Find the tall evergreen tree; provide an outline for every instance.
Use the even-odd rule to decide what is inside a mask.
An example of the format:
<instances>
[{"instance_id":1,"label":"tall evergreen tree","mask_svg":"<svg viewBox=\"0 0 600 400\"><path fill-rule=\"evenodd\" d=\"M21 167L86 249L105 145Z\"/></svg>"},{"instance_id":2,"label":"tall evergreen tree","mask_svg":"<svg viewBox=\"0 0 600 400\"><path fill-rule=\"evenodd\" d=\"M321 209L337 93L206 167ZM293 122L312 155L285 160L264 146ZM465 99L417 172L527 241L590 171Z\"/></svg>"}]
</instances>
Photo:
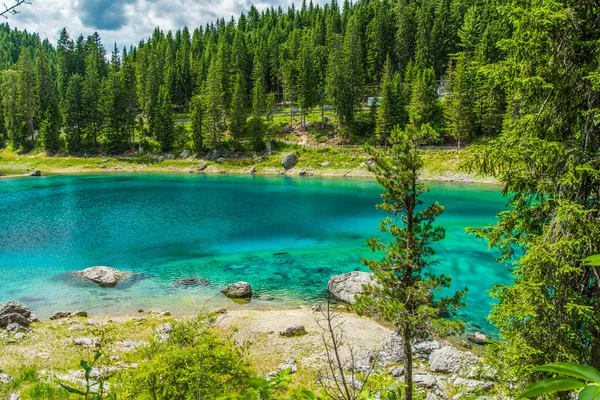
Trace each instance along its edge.
<instances>
[{"instance_id":1,"label":"tall evergreen tree","mask_svg":"<svg viewBox=\"0 0 600 400\"><path fill-rule=\"evenodd\" d=\"M13 144L20 146L33 147L34 135L35 96L35 80L31 56L28 49L22 48L17 65L17 106L19 122L19 128L18 141Z\"/></svg>"},{"instance_id":2,"label":"tall evergreen tree","mask_svg":"<svg viewBox=\"0 0 600 400\"><path fill-rule=\"evenodd\" d=\"M81 152L84 148L83 142L84 138L85 118L83 98L82 92L83 88L83 78L78 73L70 76L67 85L67 89L64 97L63 106L65 140L66 150L71 154L76 154Z\"/></svg>"},{"instance_id":3,"label":"tall evergreen tree","mask_svg":"<svg viewBox=\"0 0 600 400\"><path fill-rule=\"evenodd\" d=\"M368 284L354 306L359 314L375 314L394 324L402 337L404 360L404 400L413 400L413 358L412 343L414 339L430 336L435 324L453 325L453 323L440 318L440 313L445 312L452 314L461 306L466 290L459 291L450 297L431 296L433 292L450 285L450 277L443 275L436 276L426 271L434 262L432 244L443 239L445 235L444 228L434 226L435 219L445 210L437 202L423 209L421 196L427 189L425 185L419 182L419 170L424 166L416 146L423 131L410 124L405 132L396 130L392 138L393 147L389 153L369 148L369 153L374 163L370 168L383 188L383 203L376 206L391 215L381 222L380 230L391 235L393 241L386 243L377 238L371 239L368 243L373 252L384 252L383 258L362 261L374 272L374 284ZM460 328L460 324L455 324L454 329Z\"/></svg>"},{"instance_id":4,"label":"tall evergreen tree","mask_svg":"<svg viewBox=\"0 0 600 400\"><path fill-rule=\"evenodd\" d=\"M238 72L235 81L233 91L230 114L230 132L236 143L239 147L240 140L244 133L246 125L246 121L248 114L248 105L247 107L248 99L246 85L246 81L242 72Z\"/></svg>"},{"instance_id":5,"label":"tall evergreen tree","mask_svg":"<svg viewBox=\"0 0 600 400\"><path fill-rule=\"evenodd\" d=\"M41 120L40 133L42 147L46 150L52 152L59 150L60 144L59 138L60 130L60 114L58 106L58 96L53 85L50 61L46 52L41 43L39 41L35 61L36 91L37 96L36 115Z\"/></svg>"},{"instance_id":6,"label":"tall evergreen tree","mask_svg":"<svg viewBox=\"0 0 600 400\"><path fill-rule=\"evenodd\" d=\"M392 70L392 66L390 58L388 57L383 75L380 97L377 113L375 132L377 140L382 141L386 147L391 134L395 127L403 128L406 124L408 119L399 73Z\"/></svg>"},{"instance_id":7,"label":"tall evergreen tree","mask_svg":"<svg viewBox=\"0 0 600 400\"><path fill-rule=\"evenodd\" d=\"M473 85L475 77L472 70L472 66L465 54L461 52L456 55L453 66L449 71L449 83L448 88L450 92L445 102L444 112L446 117L449 136L456 139L458 148L472 135L474 128L474 101Z\"/></svg>"},{"instance_id":8,"label":"tall evergreen tree","mask_svg":"<svg viewBox=\"0 0 600 400\"><path fill-rule=\"evenodd\" d=\"M203 140L204 132L204 106L203 102L202 95L197 95L192 97L190 105L191 138L193 150L198 154L204 150L204 144Z\"/></svg>"}]
</instances>

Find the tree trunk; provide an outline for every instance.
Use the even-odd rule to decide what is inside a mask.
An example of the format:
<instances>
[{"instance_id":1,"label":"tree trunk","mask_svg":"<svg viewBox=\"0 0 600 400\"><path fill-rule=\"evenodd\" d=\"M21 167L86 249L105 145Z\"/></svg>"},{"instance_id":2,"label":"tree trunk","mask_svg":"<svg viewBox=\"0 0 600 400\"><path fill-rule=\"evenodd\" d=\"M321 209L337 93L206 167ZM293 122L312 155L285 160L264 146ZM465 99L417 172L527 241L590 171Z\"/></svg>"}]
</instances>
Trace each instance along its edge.
<instances>
[{"instance_id":1,"label":"tree trunk","mask_svg":"<svg viewBox=\"0 0 600 400\"><path fill-rule=\"evenodd\" d=\"M403 338L404 356L404 382L406 386L404 389L404 400L412 400L413 396L413 379L412 360L413 362L411 343L412 337L412 333L409 327L405 326L402 331Z\"/></svg>"}]
</instances>

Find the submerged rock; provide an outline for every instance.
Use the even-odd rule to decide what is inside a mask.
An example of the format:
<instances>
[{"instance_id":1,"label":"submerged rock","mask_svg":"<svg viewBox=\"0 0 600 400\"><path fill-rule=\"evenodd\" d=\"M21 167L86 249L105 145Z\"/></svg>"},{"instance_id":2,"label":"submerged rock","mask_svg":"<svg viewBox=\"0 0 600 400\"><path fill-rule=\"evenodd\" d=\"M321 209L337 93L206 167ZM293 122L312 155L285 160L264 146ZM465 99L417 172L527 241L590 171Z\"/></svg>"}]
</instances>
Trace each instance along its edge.
<instances>
[{"instance_id":1,"label":"submerged rock","mask_svg":"<svg viewBox=\"0 0 600 400\"><path fill-rule=\"evenodd\" d=\"M363 293L363 286L372 283L374 274L360 271L355 271L331 277L328 283L328 290L332 298L345 303L352 304L355 302L355 296Z\"/></svg>"},{"instance_id":2,"label":"submerged rock","mask_svg":"<svg viewBox=\"0 0 600 400\"><path fill-rule=\"evenodd\" d=\"M200 286L204 287L209 286L211 285L209 281L205 278L199 277L193 276L195 277L188 277L180 278L174 281L175 286L180 287L195 287Z\"/></svg>"},{"instance_id":3,"label":"submerged rock","mask_svg":"<svg viewBox=\"0 0 600 400\"><path fill-rule=\"evenodd\" d=\"M231 284L227 285L222 291L227 297L235 299L248 299L252 297L252 289L249 283L240 281L242 282L238 282Z\"/></svg>"},{"instance_id":4,"label":"submerged rock","mask_svg":"<svg viewBox=\"0 0 600 400\"><path fill-rule=\"evenodd\" d=\"M31 322L37 321L37 317L25 306L15 301L10 301L1 305L0 306L0 327L6 327L10 324L14 323L24 327L28 327Z\"/></svg>"},{"instance_id":5,"label":"submerged rock","mask_svg":"<svg viewBox=\"0 0 600 400\"><path fill-rule=\"evenodd\" d=\"M77 271L75 274L83 278L87 279L100 285L104 287L114 287L125 274L125 273L116 269L104 266L94 266L81 271Z\"/></svg>"},{"instance_id":6,"label":"submerged rock","mask_svg":"<svg viewBox=\"0 0 600 400\"><path fill-rule=\"evenodd\" d=\"M287 170L293 168L296 164L298 160L298 158L294 153L290 153L290 154L285 155L281 163L283 167Z\"/></svg>"}]
</instances>

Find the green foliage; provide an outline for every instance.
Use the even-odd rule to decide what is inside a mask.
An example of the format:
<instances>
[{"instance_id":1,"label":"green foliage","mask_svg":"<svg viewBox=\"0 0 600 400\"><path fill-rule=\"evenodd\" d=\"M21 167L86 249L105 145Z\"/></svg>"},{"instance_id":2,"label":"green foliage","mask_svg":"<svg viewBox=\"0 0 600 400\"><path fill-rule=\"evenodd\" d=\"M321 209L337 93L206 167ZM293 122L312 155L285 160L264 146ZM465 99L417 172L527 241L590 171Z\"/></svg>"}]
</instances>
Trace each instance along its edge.
<instances>
[{"instance_id":1,"label":"green foliage","mask_svg":"<svg viewBox=\"0 0 600 400\"><path fill-rule=\"evenodd\" d=\"M559 392L577 390L579 400L600 400L600 372L596 369L592 367L573 363L552 363L537 367L533 370L556 374L565 375L573 378L549 378L535 383L522 392L517 398L526 398L535 397L545 394L551 394Z\"/></svg>"},{"instance_id":2,"label":"green foliage","mask_svg":"<svg viewBox=\"0 0 600 400\"><path fill-rule=\"evenodd\" d=\"M466 166L476 172L494 175L503 186L504 193L509 195L508 209L500 214L497 225L471 231L499 250L503 262L513 262L514 279L511 285L498 285L490 292L496 301L489 319L499 328L502 341L490 346L490 360L507 380L518 375L520 384L529 384L542 376L533 366L557 362L577 362L600 369L600 283L598 267L583 265L581 260L600 251L600 225L597 197L599 171L600 127L596 122L600 103L599 88L590 77L598 71L599 59L588 52L600 41L600 27L589 19L598 14L598 6L591 3L561 2L525 3L516 1L500 9L513 34L498 44L507 56L493 68L493 75L506 86L508 109L501 136L487 145L472 147Z\"/></svg>"},{"instance_id":3,"label":"green foliage","mask_svg":"<svg viewBox=\"0 0 600 400\"><path fill-rule=\"evenodd\" d=\"M120 383L117 395L122 399L143 399L166 398L180 399L217 398L226 395L232 396L245 391L252 373L245 356L246 347L235 344L232 338L219 338L212 329L216 317L211 314L196 317L187 322L172 322L172 330L167 340L156 338L147 347L140 351L144 359L135 370L126 371L119 377Z\"/></svg>"},{"instance_id":4,"label":"green foliage","mask_svg":"<svg viewBox=\"0 0 600 400\"><path fill-rule=\"evenodd\" d=\"M444 228L434 226L435 219L445 210L437 202L422 209L421 196L428 188L418 180L419 172L423 164L416 147L424 131L413 124L408 125L406 131L394 130L391 142L393 146L387 154L381 150L366 148L373 161L370 169L384 190L381 196L384 202L376 206L391 215L380 223L380 231L391 235L392 240L386 243L376 237L367 242L373 252L383 252L383 258L363 261L374 273L375 283L365 287L362 295L358 297L354 307L359 314L372 314L393 323L403 337L405 360L405 399L412 399L412 356L411 343L414 338L429 334L433 326L448 324L439 316L444 313L454 314L457 308L462 306L466 290L456 292L454 296L435 298L434 291L450 286L450 277L443 275L435 276L426 270L434 263L432 244L443 239L445 235Z\"/></svg>"}]
</instances>

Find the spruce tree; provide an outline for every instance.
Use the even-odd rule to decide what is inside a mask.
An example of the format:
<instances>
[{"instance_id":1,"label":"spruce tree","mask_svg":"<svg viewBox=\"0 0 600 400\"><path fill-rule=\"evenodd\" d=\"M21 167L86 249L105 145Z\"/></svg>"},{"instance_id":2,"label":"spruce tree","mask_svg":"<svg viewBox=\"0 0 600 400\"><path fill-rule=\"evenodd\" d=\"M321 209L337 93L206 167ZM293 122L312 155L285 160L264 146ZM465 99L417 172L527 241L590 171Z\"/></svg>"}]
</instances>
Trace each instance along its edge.
<instances>
[{"instance_id":1,"label":"spruce tree","mask_svg":"<svg viewBox=\"0 0 600 400\"><path fill-rule=\"evenodd\" d=\"M466 142L473 133L474 125L474 95L473 91L474 75L472 71L472 65L463 52L456 54L453 65L448 74L449 82L448 88L450 92L445 101L444 111L447 123L448 131L449 136L453 138L457 141L457 146L460 150L461 144Z\"/></svg>"},{"instance_id":2,"label":"spruce tree","mask_svg":"<svg viewBox=\"0 0 600 400\"><path fill-rule=\"evenodd\" d=\"M377 140L383 142L386 147L392 131L395 127L403 128L407 122L406 107L403 101L403 95L399 73L392 70L392 66L390 58L388 57L383 75L383 79L381 87L380 98L378 103L375 132Z\"/></svg>"},{"instance_id":3,"label":"spruce tree","mask_svg":"<svg viewBox=\"0 0 600 400\"><path fill-rule=\"evenodd\" d=\"M21 51L17 65L17 102L18 128L19 132L17 136L17 141L12 144L31 148L34 144L34 126L35 104L35 79L33 71L33 67L31 57L29 50L23 47Z\"/></svg>"},{"instance_id":4,"label":"spruce tree","mask_svg":"<svg viewBox=\"0 0 600 400\"><path fill-rule=\"evenodd\" d=\"M191 137L193 150L198 154L204 150L203 134L204 136L204 106L203 102L202 95L197 95L192 97L190 104Z\"/></svg>"},{"instance_id":5,"label":"spruce tree","mask_svg":"<svg viewBox=\"0 0 600 400\"><path fill-rule=\"evenodd\" d=\"M367 148L374 164L369 167L384 190L382 194L383 202L376 207L391 215L380 223L380 231L391 234L392 242L385 242L378 238L370 239L368 244L373 252L383 252L383 258L362 261L374 272L374 283L364 287L363 294L357 298L354 308L360 314L373 314L394 324L402 338L404 361L404 400L413 400L413 357L412 344L413 340L430 335L435 325L448 325L453 329L461 329L461 324L439 318L442 313L454 314L457 308L462 306L466 289L448 297L440 296L435 292L450 285L450 276L432 274L427 270L435 262L432 244L443 239L445 235L444 228L434 225L435 219L445 210L438 202L422 208L422 194L427 191L427 186L419 181L419 172L424 164L416 147L424 132L411 123L405 131L395 130L391 139L392 147L389 152Z\"/></svg>"},{"instance_id":6,"label":"spruce tree","mask_svg":"<svg viewBox=\"0 0 600 400\"><path fill-rule=\"evenodd\" d=\"M70 76L67 84L67 88L63 102L63 107L65 138L65 143L66 149L69 154L76 154L82 152L84 148L83 144L85 123L84 107L82 94L83 86L83 79L78 73Z\"/></svg>"},{"instance_id":7,"label":"spruce tree","mask_svg":"<svg viewBox=\"0 0 600 400\"><path fill-rule=\"evenodd\" d=\"M247 105L248 101L247 91L245 83L245 79L242 72L238 72L233 89L233 94L231 103L230 118L229 127L230 125L230 132L238 147L240 140L244 133L246 125L246 121L248 114L247 110L248 106Z\"/></svg>"},{"instance_id":8,"label":"spruce tree","mask_svg":"<svg viewBox=\"0 0 600 400\"><path fill-rule=\"evenodd\" d=\"M52 78L50 61L46 52L41 43L39 41L35 61L36 91L37 110L36 113L41 122L40 128L41 144L44 149L50 152L55 152L59 149L60 143L59 139L60 129L60 114L58 106L58 97L53 84Z\"/></svg>"}]
</instances>

